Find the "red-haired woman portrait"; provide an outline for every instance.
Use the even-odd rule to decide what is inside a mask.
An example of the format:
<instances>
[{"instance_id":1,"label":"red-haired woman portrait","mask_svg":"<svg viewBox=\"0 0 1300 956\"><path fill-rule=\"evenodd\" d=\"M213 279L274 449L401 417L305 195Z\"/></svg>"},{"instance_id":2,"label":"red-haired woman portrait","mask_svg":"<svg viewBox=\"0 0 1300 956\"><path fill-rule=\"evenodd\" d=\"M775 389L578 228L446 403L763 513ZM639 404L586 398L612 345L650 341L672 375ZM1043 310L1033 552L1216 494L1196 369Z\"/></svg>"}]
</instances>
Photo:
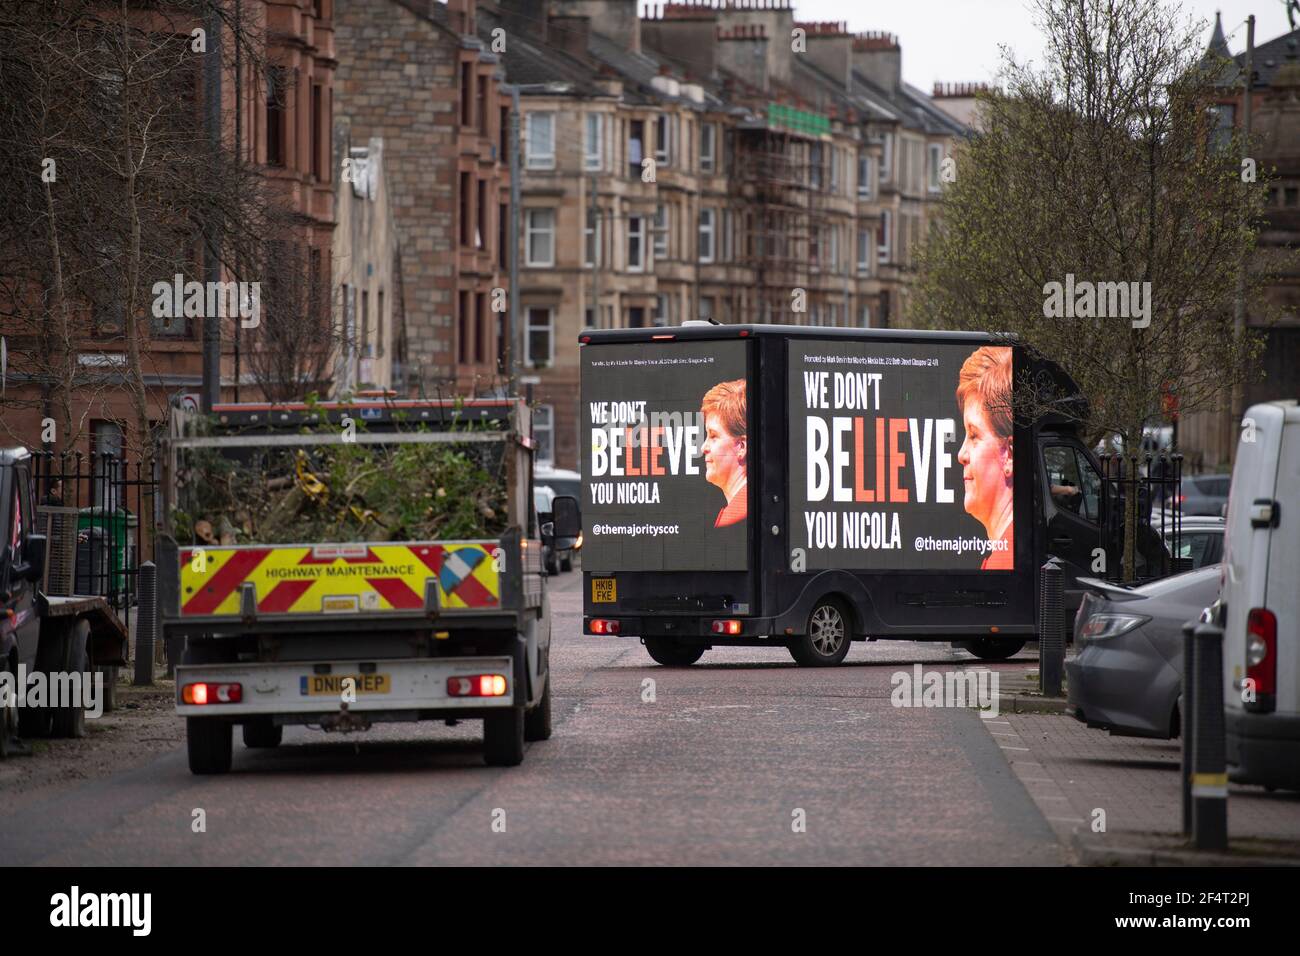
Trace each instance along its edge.
<instances>
[{"instance_id":1,"label":"red-haired woman portrait","mask_svg":"<svg viewBox=\"0 0 1300 956\"><path fill-rule=\"evenodd\" d=\"M1008 570L1013 569L1013 479L1012 348L984 346L970 355L960 368L956 399L963 416L964 440L957 458L963 469L965 510L984 526L991 548L981 565L981 569Z\"/></svg>"},{"instance_id":2,"label":"red-haired woman portrait","mask_svg":"<svg viewBox=\"0 0 1300 956\"><path fill-rule=\"evenodd\" d=\"M706 480L718 487L727 498L715 521L714 528L727 527L744 521L747 516L747 457L746 384L744 379L718 383L704 395L701 408L705 427L703 450Z\"/></svg>"}]
</instances>

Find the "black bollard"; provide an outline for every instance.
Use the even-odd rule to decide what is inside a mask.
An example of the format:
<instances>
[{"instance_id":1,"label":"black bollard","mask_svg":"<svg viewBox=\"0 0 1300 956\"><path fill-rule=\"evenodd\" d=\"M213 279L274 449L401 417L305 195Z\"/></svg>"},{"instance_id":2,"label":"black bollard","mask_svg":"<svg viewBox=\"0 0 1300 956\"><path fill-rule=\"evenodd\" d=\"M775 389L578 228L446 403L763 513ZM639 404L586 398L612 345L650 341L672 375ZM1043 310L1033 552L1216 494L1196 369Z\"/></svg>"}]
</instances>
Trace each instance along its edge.
<instances>
[{"instance_id":1,"label":"black bollard","mask_svg":"<svg viewBox=\"0 0 1300 956\"><path fill-rule=\"evenodd\" d=\"M1189 621L1183 627L1182 698L1180 713L1182 793L1182 833L1189 838L1193 832L1193 813L1192 780L1195 762L1195 742L1196 686L1194 675L1196 621Z\"/></svg>"},{"instance_id":2,"label":"black bollard","mask_svg":"<svg viewBox=\"0 0 1300 956\"><path fill-rule=\"evenodd\" d=\"M1038 631L1040 658L1039 677L1039 690L1046 696L1061 697L1065 646L1065 628L1063 602L1063 584L1062 569L1056 558L1051 558L1041 569Z\"/></svg>"},{"instance_id":3,"label":"black bollard","mask_svg":"<svg viewBox=\"0 0 1300 956\"><path fill-rule=\"evenodd\" d=\"M1194 766L1192 779L1193 817L1193 840L1197 849L1224 851L1227 847L1227 787L1224 703L1223 698L1222 629L1210 624L1199 624L1195 630L1194 672L1195 694Z\"/></svg>"},{"instance_id":4,"label":"black bollard","mask_svg":"<svg viewBox=\"0 0 1300 956\"><path fill-rule=\"evenodd\" d=\"M145 561L139 569L138 619L136 625L134 672L133 685L138 686L148 686L153 684L156 640L158 625L157 580L157 567L152 561Z\"/></svg>"}]
</instances>

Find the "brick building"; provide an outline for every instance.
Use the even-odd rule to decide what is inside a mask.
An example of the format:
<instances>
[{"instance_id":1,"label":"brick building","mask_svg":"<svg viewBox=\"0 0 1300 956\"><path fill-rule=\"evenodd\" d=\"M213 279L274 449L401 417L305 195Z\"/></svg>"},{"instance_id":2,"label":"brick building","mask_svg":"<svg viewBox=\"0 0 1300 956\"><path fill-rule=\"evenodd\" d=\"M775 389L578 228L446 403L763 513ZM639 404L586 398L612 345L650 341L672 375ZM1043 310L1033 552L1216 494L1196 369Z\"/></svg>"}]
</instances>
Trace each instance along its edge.
<instances>
[{"instance_id":1,"label":"brick building","mask_svg":"<svg viewBox=\"0 0 1300 956\"><path fill-rule=\"evenodd\" d=\"M505 158L510 103L501 97L499 61L475 33L475 0L352 0L339 6L336 28L339 59L334 116L348 125L356 142L382 138L386 179L397 242L405 330L405 359L392 369L390 382L401 391L422 395L484 392L500 386L507 345L506 312L493 310L493 290L504 290L509 219L509 173Z\"/></svg>"}]
</instances>

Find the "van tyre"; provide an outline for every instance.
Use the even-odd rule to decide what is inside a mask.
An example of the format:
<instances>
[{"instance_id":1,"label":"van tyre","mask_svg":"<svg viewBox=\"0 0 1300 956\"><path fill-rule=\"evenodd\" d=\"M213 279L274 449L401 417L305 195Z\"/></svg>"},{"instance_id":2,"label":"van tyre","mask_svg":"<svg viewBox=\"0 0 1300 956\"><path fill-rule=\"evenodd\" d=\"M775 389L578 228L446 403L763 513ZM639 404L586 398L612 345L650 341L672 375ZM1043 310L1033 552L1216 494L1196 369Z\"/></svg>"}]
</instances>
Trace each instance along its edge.
<instances>
[{"instance_id":1,"label":"van tyre","mask_svg":"<svg viewBox=\"0 0 1300 956\"><path fill-rule=\"evenodd\" d=\"M545 678L545 682L541 698L532 710L528 711L524 720L524 739L529 742L548 740L552 734L552 719L551 686L548 672Z\"/></svg>"},{"instance_id":2,"label":"van tyre","mask_svg":"<svg viewBox=\"0 0 1300 956\"><path fill-rule=\"evenodd\" d=\"M645 638L644 643L648 653L655 662L663 666L676 667L688 666L698 661L704 652L704 648L699 646L682 645L671 639L665 638Z\"/></svg>"},{"instance_id":3,"label":"van tyre","mask_svg":"<svg viewBox=\"0 0 1300 956\"><path fill-rule=\"evenodd\" d=\"M982 637L971 640L964 645L966 650L976 657L982 660L995 662L1008 660L1025 647L1025 640L1010 640Z\"/></svg>"},{"instance_id":4,"label":"van tyre","mask_svg":"<svg viewBox=\"0 0 1300 956\"><path fill-rule=\"evenodd\" d=\"M512 706L500 713L484 717L484 756L486 764L490 766L517 766L522 762L524 753L525 733L525 716L523 707Z\"/></svg>"},{"instance_id":5,"label":"van tyre","mask_svg":"<svg viewBox=\"0 0 1300 956\"><path fill-rule=\"evenodd\" d=\"M191 772L198 775L222 774L230 771L232 759L233 724L216 718L186 717L188 762Z\"/></svg>"},{"instance_id":6,"label":"van tyre","mask_svg":"<svg viewBox=\"0 0 1300 956\"><path fill-rule=\"evenodd\" d=\"M283 726L275 724L270 718L266 718L246 722L242 726L242 736L245 747L252 749L266 749L278 747L282 743L283 733Z\"/></svg>"},{"instance_id":7,"label":"van tyre","mask_svg":"<svg viewBox=\"0 0 1300 956\"><path fill-rule=\"evenodd\" d=\"M90 667L89 650L90 624L85 620L77 620L63 634L60 670L70 675L80 673L84 687L87 682L93 682L94 671ZM51 708L51 735L55 737L80 738L85 736L86 729L84 705L78 702L68 706Z\"/></svg>"},{"instance_id":8,"label":"van tyre","mask_svg":"<svg viewBox=\"0 0 1300 956\"><path fill-rule=\"evenodd\" d=\"M18 708L15 693L11 698L10 706L0 706L0 760L13 756L31 754L19 737L21 717L31 708ZM0 670L7 675L9 687L17 689L16 668L11 660L5 660Z\"/></svg>"},{"instance_id":9,"label":"van tyre","mask_svg":"<svg viewBox=\"0 0 1300 956\"><path fill-rule=\"evenodd\" d=\"M832 599L822 599L812 608L805 634L795 637L788 646L793 659L801 666L835 666L842 662L850 649L852 636L848 613L839 601Z\"/></svg>"}]
</instances>

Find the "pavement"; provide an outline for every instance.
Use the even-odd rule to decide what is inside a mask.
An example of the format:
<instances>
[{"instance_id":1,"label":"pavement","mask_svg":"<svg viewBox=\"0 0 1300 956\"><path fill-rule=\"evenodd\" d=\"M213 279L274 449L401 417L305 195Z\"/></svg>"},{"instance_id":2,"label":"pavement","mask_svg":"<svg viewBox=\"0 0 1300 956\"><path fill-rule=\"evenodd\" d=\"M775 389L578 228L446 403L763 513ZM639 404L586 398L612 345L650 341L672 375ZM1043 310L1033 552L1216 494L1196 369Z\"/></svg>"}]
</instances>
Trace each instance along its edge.
<instances>
[{"instance_id":1,"label":"pavement","mask_svg":"<svg viewBox=\"0 0 1300 956\"><path fill-rule=\"evenodd\" d=\"M1230 784L1228 804L1229 852L1224 855L1192 851L1181 833L1180 742L1113 736L1061 714L1004 714L998 719L985 722L1015 773L1063 844L1070 848L1072 862L1103 865L1226 864L1300 865L1300 793L1266 790L1261 787Z\"/></svg>"}]
</instances>

